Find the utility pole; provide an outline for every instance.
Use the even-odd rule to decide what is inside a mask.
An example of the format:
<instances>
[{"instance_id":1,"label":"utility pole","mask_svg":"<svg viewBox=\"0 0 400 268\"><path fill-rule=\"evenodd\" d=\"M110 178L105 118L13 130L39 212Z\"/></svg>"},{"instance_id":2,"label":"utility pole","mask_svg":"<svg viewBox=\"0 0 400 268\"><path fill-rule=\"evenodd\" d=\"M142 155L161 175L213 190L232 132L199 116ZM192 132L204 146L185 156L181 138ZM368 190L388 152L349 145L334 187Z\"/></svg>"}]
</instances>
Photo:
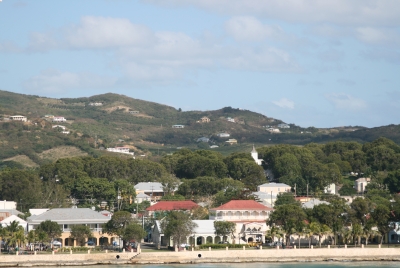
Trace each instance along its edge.
<instances>
[{"instance_id":1,"label":"utility pole","mask_svg":"<svg viewBox=\"0 0 400 268\"><path fill-rule=\"evenodd\" d=\"M307 198L308 196L308 182L307 184Z\"/></svg>"}]
</instances>

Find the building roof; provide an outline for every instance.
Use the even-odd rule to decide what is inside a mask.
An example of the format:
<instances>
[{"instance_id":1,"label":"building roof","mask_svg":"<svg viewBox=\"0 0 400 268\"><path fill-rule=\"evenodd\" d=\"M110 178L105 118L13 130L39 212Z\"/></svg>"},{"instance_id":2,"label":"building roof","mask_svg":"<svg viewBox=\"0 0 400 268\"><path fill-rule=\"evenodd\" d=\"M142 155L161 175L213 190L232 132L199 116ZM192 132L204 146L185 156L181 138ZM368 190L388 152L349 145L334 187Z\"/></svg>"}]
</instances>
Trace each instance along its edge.
<instances>
[{"instance_id":1,"label":"building roof","mask_svg":"<svg viewBox=\"0 0 400 268\"><path fill-rule=\"evenodd\" d=\"M1 221L0 222L3 227L5 227L9 225L10 225L10 223L14 221L18 222L18 225L25 227L26 227L27 223L26 221L22 219L15 215L12 215L6 218Z\"/></svg>"},{"instance_id":2,"label":"building roof","mask_svg":"<svg viewBox=\"0 0 400 268\"><path fill-rule=\"evenodd\" d=\"M163 188L161 183L157 182L142 182L137 184L133 187L138 191L144 191L149 192L147 191L154 192L163 192Z\"/></svg>"},{"instance_id":3,"label":"building roof","mask_svg":"<svg viewBox=\"0 0 400 268\"><path fill-rule=\"evenodd\" d=\"M261 187L292 187L288 185L283 183L276 183L272 182L270 183L266 183L258 186Z\"/></svg>"},{"instance_id":4,"label":"building roof","mask_svg":"<svg viewBox=\"0 0 400 268\"><path fill-rule=\"evenodd\" d=\"M160 210L164 211L177 210L190 210L198 206L196 203L190 200L186 200L188 201L160 201L152 206L149 207L145 210L150 211L156 211Z\"/></svg>"},{"instance_id":5,"label":"building roof","mask_svg":"<svg viewBox=\"0 0 400 268\"><path fill-rule=\"evenodd\" d=\"M150 196L146 194L142 193L140 193L136 195L136 198L150 198Z\"/></svg>"},{"instance_id":6,"label":"building roof","mask_svg":"<svg viewBox=\"0 0 400 268\"><path fill-rule=\"evenodd\" d=\"M105 216L100 213L93 210L89 208L56 208L48 211L42 214L29 217L28 220L29 223L39 223L43 221L49 220L54 221L60 224L61 223L104 223L110 220L110 217Z\"/></svg>"},{"instance_id":7,"label":"building roof","mask_svg":"<svg viewBox=\"0 0 400 268\"><path fill-rule=\"evenodd\" d=\"M29 209L29 213L33 216L34 215L39 215L43 213L44 213L50 209L48 208L45 208L41 209Z\"/></svg>"},{"instance_id":8,"label":"building roof","mask_svg":"<svg viewBox=\"0 0 400 268\"><path fill-rule=\"evenodd\" d=\"M310 208L310 209L314 208L314 206L322 204L326 204L328 205L331 203L324 201L322 201L318 199L312 198L314 199L312 199L307 202L306 202L302 205L304 209L305 208Z\"/></svg>"},{"instance_id":9,"label":"building roof","mask_svg":"<svg viewBox=\"0 0 400 268\"><path fill-rule=\"evenodd\" d=\"M216 208L213 208L213 210L261 210L272 210L271 208L261 204L253 200L232 200Z\"/></svg>"}]
</instances>

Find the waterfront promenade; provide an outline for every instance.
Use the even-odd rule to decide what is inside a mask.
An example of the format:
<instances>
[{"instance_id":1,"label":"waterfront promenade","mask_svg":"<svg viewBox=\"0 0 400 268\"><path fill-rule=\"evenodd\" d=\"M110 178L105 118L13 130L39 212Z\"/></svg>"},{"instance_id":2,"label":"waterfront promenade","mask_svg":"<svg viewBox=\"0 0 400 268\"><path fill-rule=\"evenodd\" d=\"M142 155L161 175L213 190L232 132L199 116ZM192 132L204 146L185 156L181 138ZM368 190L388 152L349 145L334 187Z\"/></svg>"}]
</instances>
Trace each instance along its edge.
<instances>
[{"instance_id":1,"label":"waterfront promenade","mask_svg":"<svg viewBox=\"0 0 400 268\"><path fill-rule=\"evenodd\" d=\"M244 249L182 251L177 252L157 250L146 252L116 252L89 254L76 253L72 254L62 254L58 253L54 254L20 255L0 255L0 267L25 266L55 266L78 265L113 264L157 264L180 263L184 264L193 263L229 263L262 262L297 262L320 261L400 261L400 248L351 248L341 247L341 248L285 249Z\"/></svg>"}]
</instances>

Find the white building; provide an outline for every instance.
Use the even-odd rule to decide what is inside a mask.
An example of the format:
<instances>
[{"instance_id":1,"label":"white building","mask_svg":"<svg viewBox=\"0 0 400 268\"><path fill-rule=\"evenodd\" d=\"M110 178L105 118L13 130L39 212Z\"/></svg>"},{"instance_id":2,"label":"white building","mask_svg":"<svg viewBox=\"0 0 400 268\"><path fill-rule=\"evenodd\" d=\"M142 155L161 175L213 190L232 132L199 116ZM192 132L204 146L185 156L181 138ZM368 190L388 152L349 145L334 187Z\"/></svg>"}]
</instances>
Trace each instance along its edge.
<instances>
[{"instance_id":1,"label":"white building","mask_svg":"<svg viewBox=\"0 0 400 268\"><path fill-rule=\"evenodd\" d=\"M337 188L335 184L333 183L329 185L324 188L324 193L333 194L337 194Z\"/></svg>"},{"instance_id":2,"label":"white building","mask_svg":"<svg viewBox=\"0 0 400 268\"><path fill-rule=\"evenodd\" d=\"M107 148L107 151L112 152L119 153L128 154L133 156L134 154L134 152L130 152L129 150L131 149L128 147L115 147L113 148Z\"/></svg>"},{"instance_id":3,"label":"white building","mask_svg":"<svg viewBox=\"0 0 400 268\"><path fill-rule=\"evenodd\" d=\"M355 181L354 188L356 189L357 193L364 193L366 189L366 186L370 183L371 179L369 178L360 178L356 180Z\"/></svg>"},{"instance_id":4,"label":"white building","mask_svg":"<svg viewBox=\"0 0 400 268\"><path fill-rule=\"evenodd\" d=\"M215 208L210 209L210 220L218 220L236 222L235 241L236 244L252 242L265 242L265 234L268 228L265 221L268 219L270 214L273 209L257 202L253 200L232 200L227 203Z\"/></svg>"},{"instance_id":5,"label":"white building","mask_svg":"<svg viewBox=\"0 0 400 268\"><path fill-rule=\"evenodd\" d=\"M51 127L54 128L60 128L65 131L66 127L61 125L55 125Z\"/></svg>"},{"instance_id":6,"label":"white building","mask_svg":"<svg viewBox=\"0 0 400 268\"><path fill-rule=\"evenodd\" d=\"M182 129L186 126L182 125L173 125L172 128L175 128Z\"/></svg>"},{"instance_id":7,"label":"white building","mask_svg":"<svg viewBox=\"0 0 400 268\"><path fill-rule=\"evenodd\" d=\"M230 134L226 133L218 133L217 136L221 138L230 137Z\"/></svg>"},{"instance_id":8,"label":"white building","mask_svg":"<svg viewBox=\"0 0 400 268\"><path fill-rule=\"evenodd\" d=\"M268 131L271 133L280 133L280 130L278 128L274 128L270 127L272 128L267 128L267 132Z\"/></svg>"},{"instance_id":9,"label":"white building","mask_svg":"<svg viewBox=\"0 0 400 268\"><path fill-rule=\"evenodd\" d=\"M271 193L269 194L277 195L280 193L291 192L291 186L287 185L283 183L267 183L265 184L264 184L257 186L257 191L260 192Z\"/></svg>"},{"instance_id":10,"label":"white building","mask_svg":"<svg viewBox=\"0 0 400 268\"><path fill-rule=\"evenodd\" d=\"M230 122L235 123L235 119L230 117L228 117L226 118L228 122Z\"/></svg>"},{"instance_id":11,"label":"white building","mask_svg":"<svg viewBox=\"0 0 400 268\"><path fill-rule=\"evenodd\" d=\"M104 104L100 102L92 102L88 104L91 106L101 106Z\"/></svg>"},{"instance_id":12,"label":"white building","mask_svg":"<svg viewBox=\"0 0 400 268\"><path fill-rule=\"evenodd\" d=\"M52 118L52 121L55 122L66 122L67 121L64 117L58 116L56 118L56 116Z\"/></svg>"},{"instance_id":13,"label":"white building","mask_svg":"<svg viewBox=\"0 0 400 268\"><path fill-rule=\"evenodd\" d=\"M265 160L261 159L258 159L258 153L255 148L253 144L253 148L251 152L251 155L254 160L258 165L262 165L262 162Z\"/></svg>"},{"instance_id":14,"label":"white building","mask_svg":"<svg viewBox=\"0 0 400 268\"><path fill-rule=\"evenodd\" d=\"M13 121L19 121L26 122L27 120L28 119L24 116L20 115L16 115L14 116L10 116L9 119Z\"/></svg>"},{"instance_id":15,"label":"white building","mask_svg":"<svg viewBox=\"0 0 400 268\"><path fill-rule=\"evenodd\" d=\"M17 202L4 200L0 200L0 209L3 210L13 210L17 209Z\"/></svg>"}]
</instances>

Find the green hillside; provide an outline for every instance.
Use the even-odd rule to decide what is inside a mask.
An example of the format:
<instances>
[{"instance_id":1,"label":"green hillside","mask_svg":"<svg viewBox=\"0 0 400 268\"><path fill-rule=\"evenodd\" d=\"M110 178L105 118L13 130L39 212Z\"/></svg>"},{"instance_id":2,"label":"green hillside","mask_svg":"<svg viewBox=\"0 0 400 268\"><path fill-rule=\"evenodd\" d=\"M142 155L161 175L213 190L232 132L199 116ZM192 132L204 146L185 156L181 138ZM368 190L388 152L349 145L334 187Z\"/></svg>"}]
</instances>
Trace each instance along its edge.
<instances>
[{"instance_id":1,"label":"green hillside","mask_svg":"<svg viewBox=\"0 0 400 268\"><path fill-rule=\"evenodd\" d=\"M172 107L156 103L136 99L121 95L110 93L88 97L55 99L0 91L0 160L21 162L24 158L24 165L42 164L57 159L57 154L67 157L83 154L96 155L106 154L105 148L117 146L129 146L138 155L163 155L174 152L180 147L208 149L210 145L216 145L220 147L213 149L226 155L236 151L249 151L253 143L258 146L284 143L298 145L302 145L312 142L323 143L336 140L366 142L384 136L400 144L400 127L394 125L370 129L361 127L336 128L332 129L301 128L293 124L288 128L280 128L280 133L270 133L267 128L276 128L283 121L246 110L227 107L213 111L191 111L183 112ZM76 150L67 150L63 153L50 153L51 157L41 157L50 149L54 150L63 146L74 147ZM13 115L27 116L28 122L15 122L7 119ZM65 117L68 121L61 123L53 123L48 115ZM63 134L61 128L53 128L54 125L63 125L70 134ZM231 134L229 138L221 138L216 135L222 132ZM209 142L196 142L201 137L210 138ZM235 139L238 143L230 145L225 142L229 139ZM201 117L208 117L211 122L201 123ZM173 125L184 125L183 129L172 128ZM229 122L226 118L232 118L233 122Z\"/></svg>"}]
</instances>

